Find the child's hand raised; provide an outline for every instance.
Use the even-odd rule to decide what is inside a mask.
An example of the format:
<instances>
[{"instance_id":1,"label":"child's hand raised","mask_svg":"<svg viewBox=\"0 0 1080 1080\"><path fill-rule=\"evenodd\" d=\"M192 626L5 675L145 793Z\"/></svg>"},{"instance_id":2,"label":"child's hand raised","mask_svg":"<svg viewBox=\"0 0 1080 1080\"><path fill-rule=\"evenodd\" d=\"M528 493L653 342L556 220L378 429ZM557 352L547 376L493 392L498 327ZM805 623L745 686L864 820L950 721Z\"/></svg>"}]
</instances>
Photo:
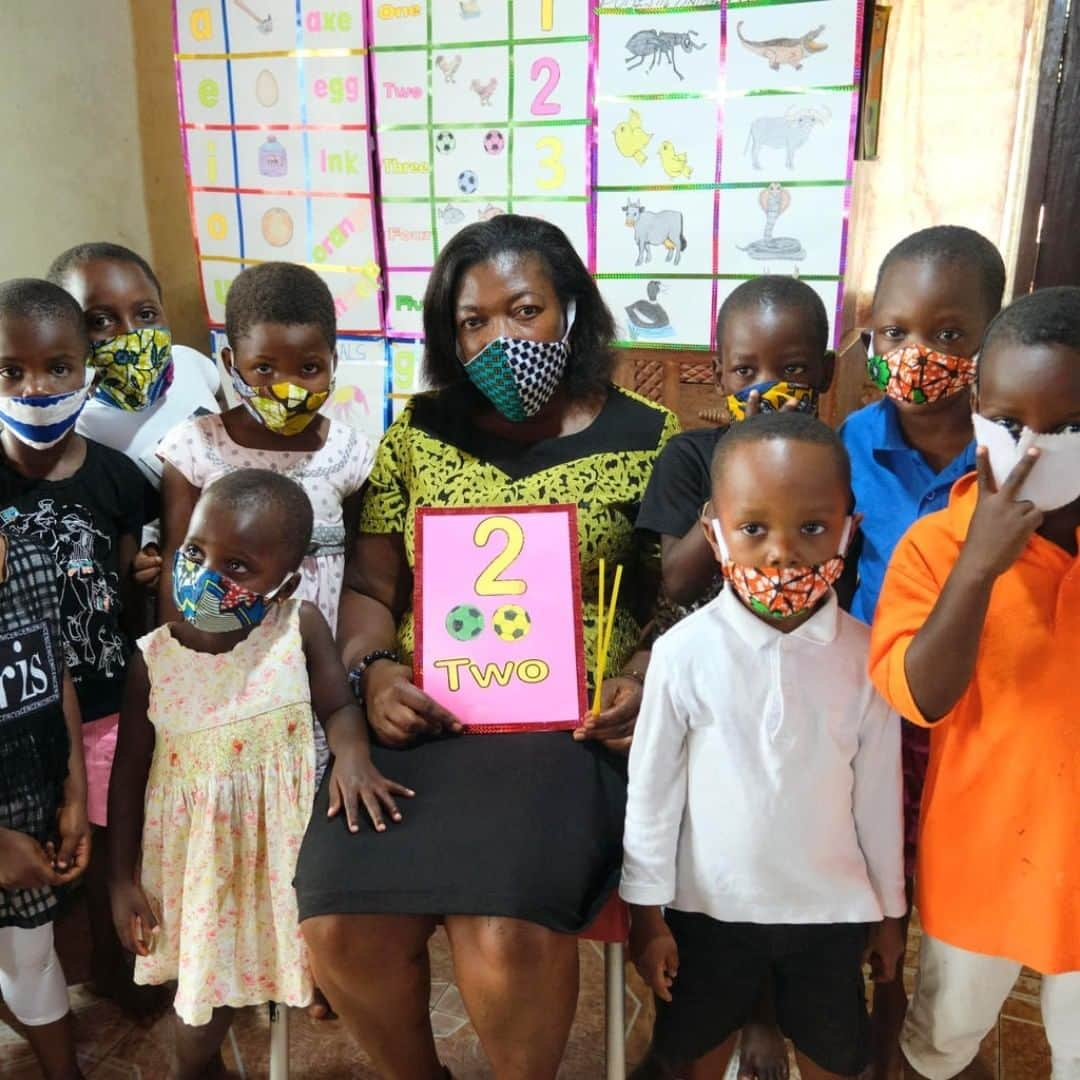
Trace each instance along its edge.
<instances>
[{"instance_id":1,"label":"child's hand raised","mask_svg":"<svg viewBox=\"0 0 1080 1080\"><path fill-rule=\"evenodd\" d=\"M377 832L385 831L384 809L395 823L403 819L393 796L413 797L415 792L394 781L386 779L372 763L366 745L348 746L335 755L334 766L331 774L328 817L335 817L344 810L349 831L359 832L358 804L362 804Z\"/></svg>"},{"instance_id":2,"label":"child's hand raised","mask_svg":"<svg viewBox=\"0 0 1080 1080\"><path fill-rule=\"evenodd\" d=\"M1031 536L1043 522L1043 514L1030 501L1017 499L1019 491L1039 457L1039 451L1033 448L1017 463L999 490L995 482L986 447L978 447L976 455L978 486L978 501L960 557L976 575L992 578L1000 576L1016 561Z\"/></svg>"},{"instance_id":3,"label":"child's hand raised","mask_svg":"<svg viewBox=\"0 0 1080 1080\"><path fill-rule=\"evenodd\" d=\"M158 922L141 887L134 883L112 883L110 887L110 896L114 925L121 943L126 950L140 956L148 956L152 950L154 942L160 931Z\"/></svg>"},{"instance_id":4,"label":"child's hand raised","mask_svg":"<svg viewBox=\"0 0 1080 1080\"><path fill-rule=\"evenodd\" d=\"M672 1002L671 988L678 973L679 957L676 942L659 909L633 906L629 941L631 958L643 980L662 1001Z\"/></svg>"}]
</instances>

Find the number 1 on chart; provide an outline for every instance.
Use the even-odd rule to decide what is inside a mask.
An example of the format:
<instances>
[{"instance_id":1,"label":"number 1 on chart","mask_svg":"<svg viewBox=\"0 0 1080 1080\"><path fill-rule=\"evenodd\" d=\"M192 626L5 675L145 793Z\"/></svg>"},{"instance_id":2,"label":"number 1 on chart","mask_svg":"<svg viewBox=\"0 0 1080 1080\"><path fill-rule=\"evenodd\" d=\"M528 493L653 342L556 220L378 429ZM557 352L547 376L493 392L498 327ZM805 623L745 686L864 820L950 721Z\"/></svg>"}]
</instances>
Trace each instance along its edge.
<instances>
[{"instance_id":1,"label":"number 1 on chart","mask_svg":"<svg viewBox=\"0 0 1080 1080\"><path fill-rule=\"evenodd\" d=\"M551 31L553 28L554 12L554 0L541 0L540 27L542 31Z\"/></svg>"}]
</instances>

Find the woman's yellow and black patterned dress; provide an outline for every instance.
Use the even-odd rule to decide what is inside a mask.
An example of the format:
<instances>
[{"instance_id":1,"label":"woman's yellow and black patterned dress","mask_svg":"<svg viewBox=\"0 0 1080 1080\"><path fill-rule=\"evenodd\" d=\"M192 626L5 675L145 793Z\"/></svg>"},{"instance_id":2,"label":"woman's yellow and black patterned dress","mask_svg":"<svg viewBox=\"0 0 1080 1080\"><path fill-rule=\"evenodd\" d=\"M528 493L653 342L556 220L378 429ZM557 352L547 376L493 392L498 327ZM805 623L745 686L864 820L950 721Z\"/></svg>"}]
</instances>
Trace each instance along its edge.
<instances>
[{"instance_id":1,"label":"woman's yellow and black patterned dress","mask_svg":"<svg viewBox=\"0 0 1080 1080\"><path fill-rule=\"evenodd\" d=\"M338 821L325 821L326 786L321 790L296 875L301 917L338 913L483 914L527 919L559 931L577 932L589 923L618 881L625 796L625 761L592 743L576 744L567 732L527 734L477 735L427 742L403 751L374 748L378 768L418 793L404 808L405 820L382 835L349 836ZM608 671L617 671L636 646L640 629L632 613L633 582L658 571L656 548L643 549L633 525L656 456L678 425L670 411L614 386L596 420L580 433L524 446L477 430L470 421L472 390L458 387L412 399L382 441L363 508L361 527L367 533L401 533L412 566L416 508L573 503L577 505L587 668L592 672L595 652L597 573L600 557L629 571L615 625ZM409 655L414 640L411 611L398 627L401 650Z\"/></svg>"}]
</instances>

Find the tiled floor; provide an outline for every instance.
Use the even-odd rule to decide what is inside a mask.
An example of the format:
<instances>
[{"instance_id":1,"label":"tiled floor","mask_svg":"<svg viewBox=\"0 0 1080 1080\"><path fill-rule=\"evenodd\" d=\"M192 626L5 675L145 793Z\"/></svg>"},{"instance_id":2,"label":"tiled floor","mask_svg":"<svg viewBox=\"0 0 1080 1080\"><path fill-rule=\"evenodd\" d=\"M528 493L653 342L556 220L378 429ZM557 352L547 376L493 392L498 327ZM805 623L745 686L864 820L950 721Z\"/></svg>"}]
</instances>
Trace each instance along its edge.
<instances>
[{"instance_id":1,"label":"tiled floor","mask_svg":"<svg viewBox=\"0 0 1080 1080\"><path fill-rule=\"evenodd\" d=\"M147 1030L125 1019L112 1004L95 998L80 986L72 989L82 1067L89 1078L165 1079L167 1072L168 1020L162 1020ZM1025 974L1005 1007L997 1028L989 1035L977 1060L963 1075L968 1080L1045 1080L1049 1075L1049 1052L1039 1020L1038 977ZM433 939L431 1016L442 1058L460 1080L482 1080L491 1076L452 979L450 955L442 934ZM314 1024L301 1010L290 1013L291 1077L300 1080L376 1080L376 1075L337 1022ZM582 984L577 1015L559 1080L602 1080L604 1074L603 956L599 944L581 942ZM241 1059L237 1061L227 1042L227 1064L249 1078L268 1076L269 1022L266 1010L245 1010L233 1027ZM627 1057L631 1065L641 1058L647 1045L653 1017L652 1003L635 971L627 975L626 1015L628 1036ZM24 1080L39 1076L28 1050L15 1031L0 1025L0 1076ZM906 980L910 991L917 940L910 943Z\"/></svg>"}]
</instances>

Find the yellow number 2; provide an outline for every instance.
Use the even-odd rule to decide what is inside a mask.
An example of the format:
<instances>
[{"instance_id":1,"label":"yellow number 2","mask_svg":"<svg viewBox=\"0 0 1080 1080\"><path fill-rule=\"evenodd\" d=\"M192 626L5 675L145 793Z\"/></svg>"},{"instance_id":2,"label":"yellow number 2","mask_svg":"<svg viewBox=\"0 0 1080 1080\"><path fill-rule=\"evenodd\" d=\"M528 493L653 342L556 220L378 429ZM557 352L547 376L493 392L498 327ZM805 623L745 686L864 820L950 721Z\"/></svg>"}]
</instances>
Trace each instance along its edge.
<instances>
[{"instance_id":1,"label":"yellow number 2","mask_svg":"<svg viewBox=\"0 0 1080 1080\"><path fill-rule=\"evenodd\" d=\"M562 141L554 136L546 136L539 139L536 144L536 149L551 151L540 159L540 167L551 170L551 177L538 180L537 187L543 190L549 190L561 187L565 180L566 170L561 161L563 146Z\"/></svg>"},{"instance_id":2,"label":"yellow number 2","mask_svg":"<svg viewBox=\"0 0 1080 1080\"><path fill-rule=\"evenodd\" d=\"M478 548L485 548L495 534L501 534L506 541L503 549L480 574L475 583L475 593L480 596L521 595L526 592L526 581L519 579L503 579L499 576L512 565L520 555L524 546L524 535L520 524L511 518L498 516L483 519L476 527L473 539Z\"/></svg>"}]
</instances>

